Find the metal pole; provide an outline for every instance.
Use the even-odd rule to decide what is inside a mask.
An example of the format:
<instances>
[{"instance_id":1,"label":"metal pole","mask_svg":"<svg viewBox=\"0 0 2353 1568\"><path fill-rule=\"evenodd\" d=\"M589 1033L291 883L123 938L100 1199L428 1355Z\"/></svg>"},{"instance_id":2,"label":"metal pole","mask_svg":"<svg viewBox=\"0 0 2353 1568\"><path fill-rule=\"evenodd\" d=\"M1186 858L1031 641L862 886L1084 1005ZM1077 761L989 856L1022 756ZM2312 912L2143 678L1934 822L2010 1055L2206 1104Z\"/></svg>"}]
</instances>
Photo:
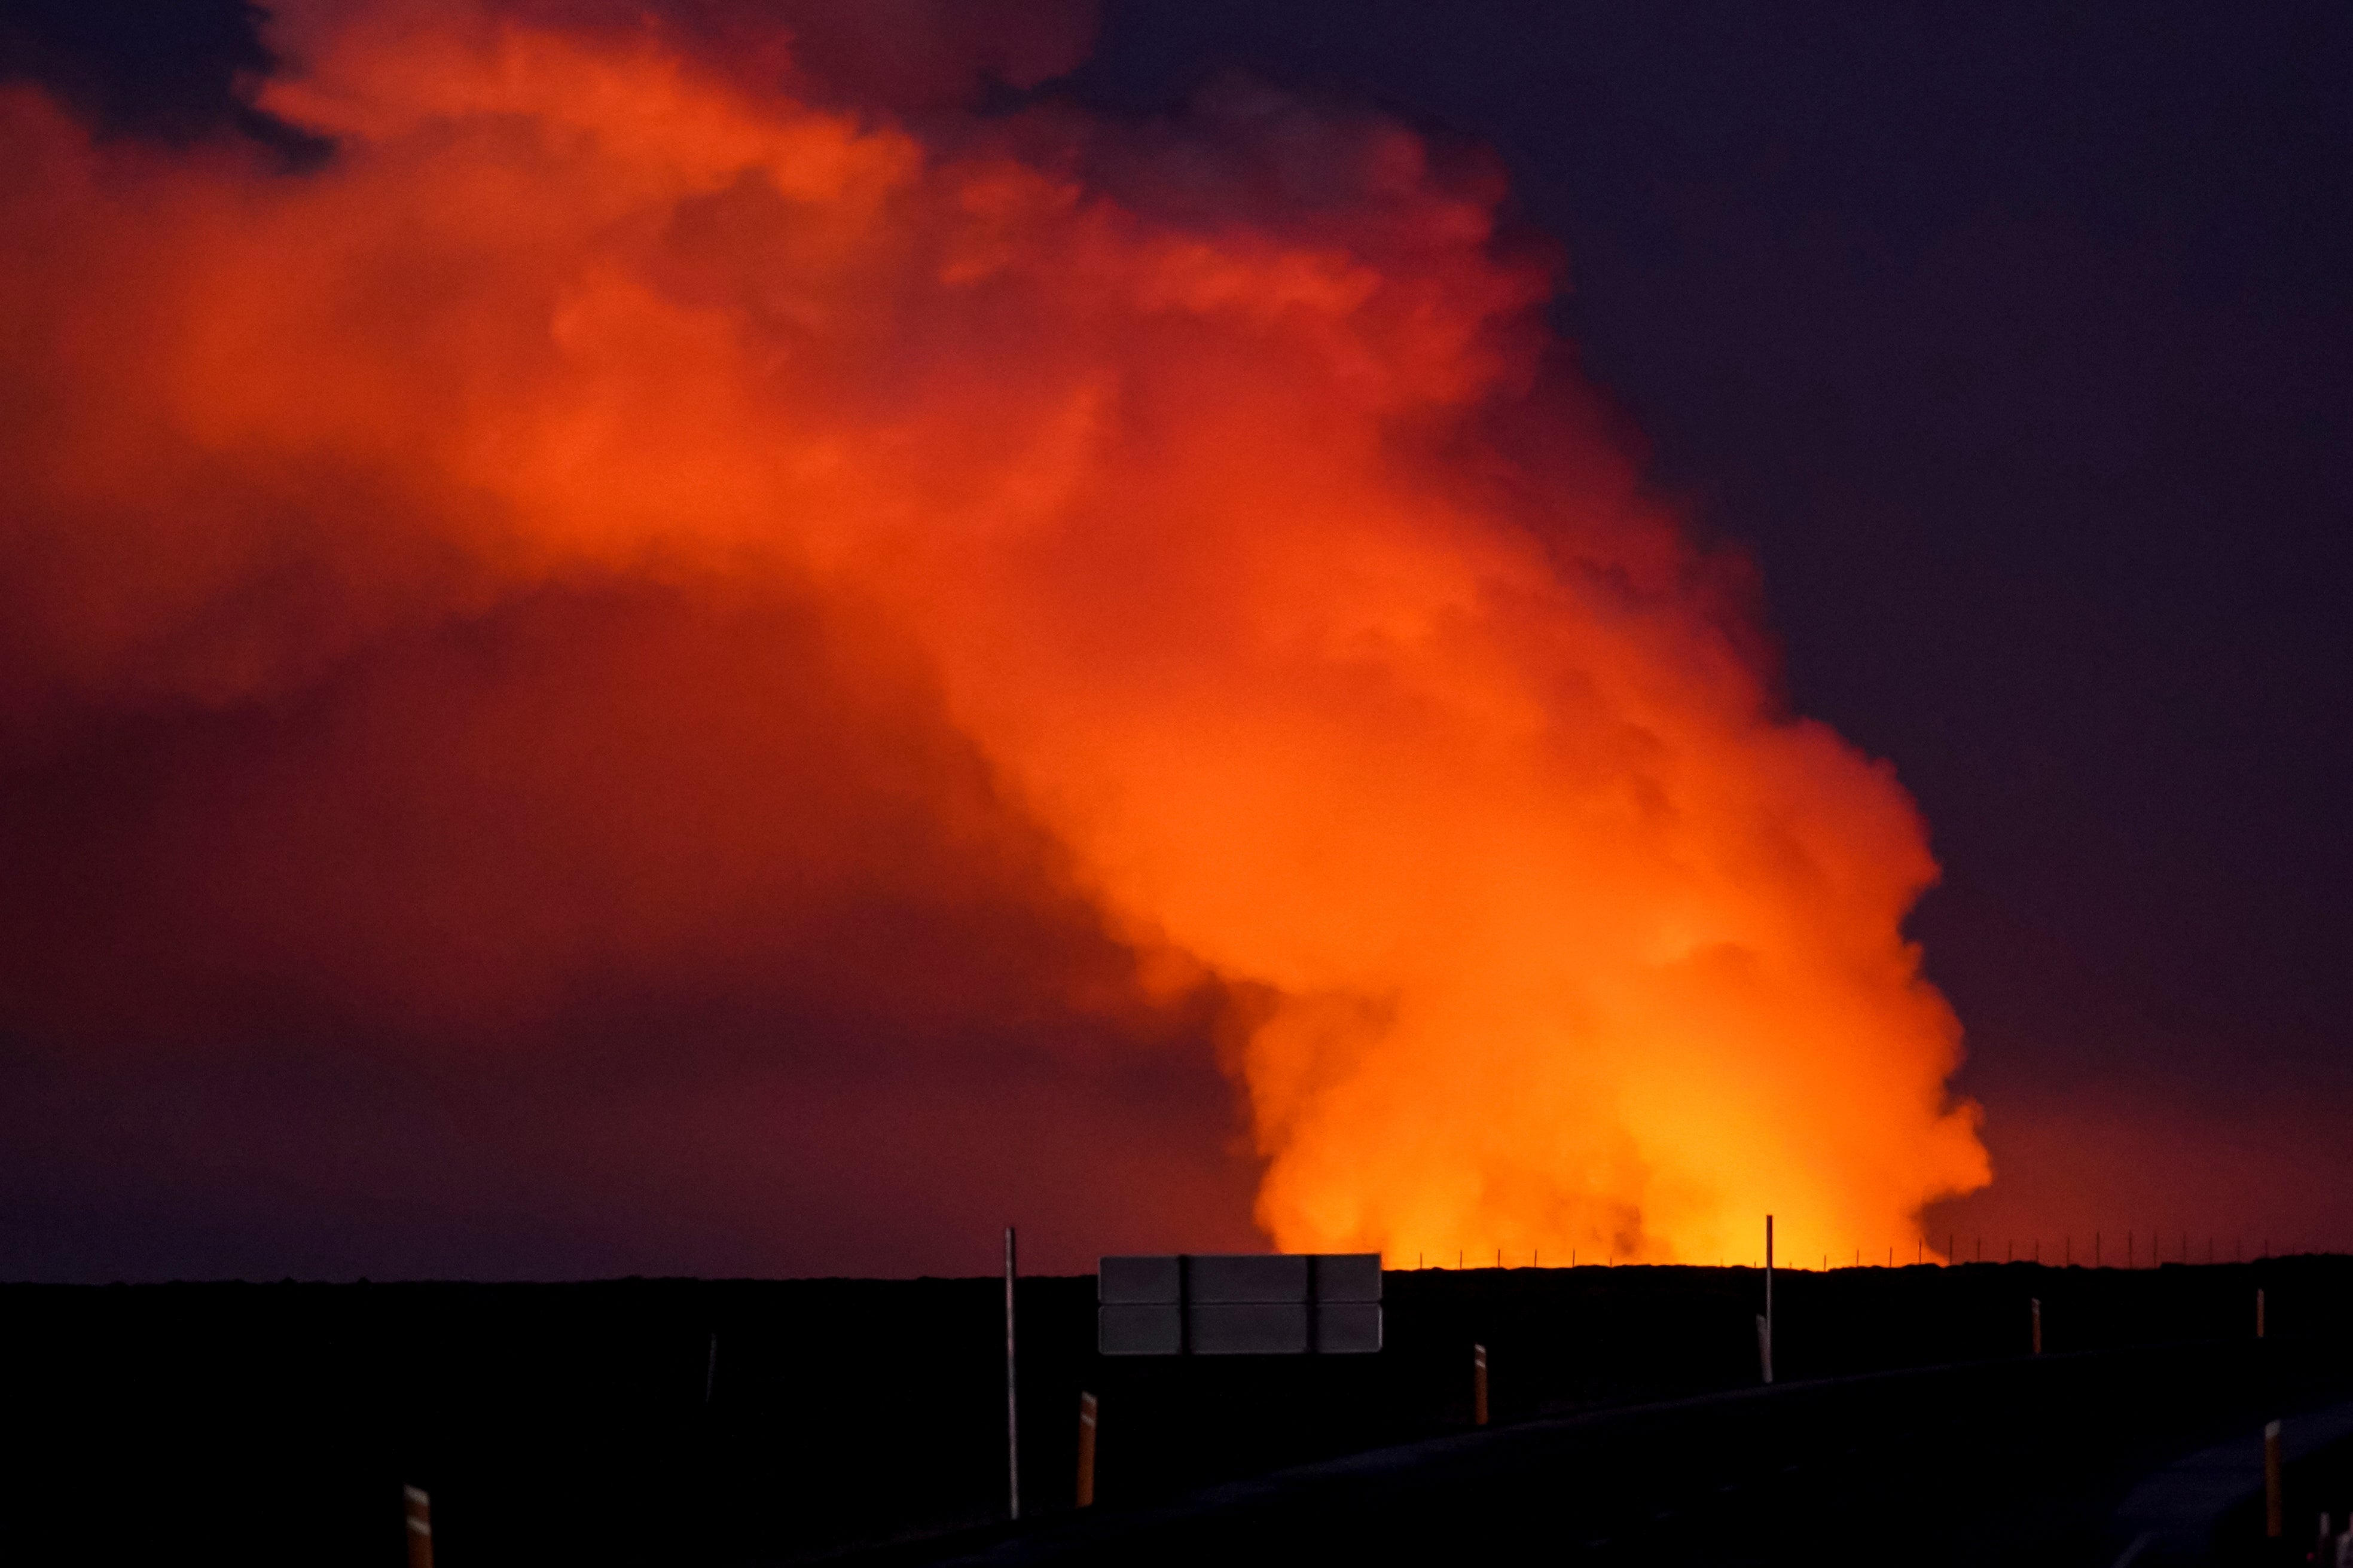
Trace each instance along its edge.
<instances>
[{"instance_id":1,"label":"metal pole","mask_svg":"<svg viewBox=\"0 0 2353 1568\"><path fill-rule=\"evenodd\" d=\"M1007 1402L1009 1518L1018 1521L1020 1513L1020 1491L1018 1460L1018 1417L1016 1345L1016 1283L1018 1276L1015 1226L1008 1226L1005 1232L1004 1310L1006 1338L1006 1391Z\"/></svg>"}]
</instances>

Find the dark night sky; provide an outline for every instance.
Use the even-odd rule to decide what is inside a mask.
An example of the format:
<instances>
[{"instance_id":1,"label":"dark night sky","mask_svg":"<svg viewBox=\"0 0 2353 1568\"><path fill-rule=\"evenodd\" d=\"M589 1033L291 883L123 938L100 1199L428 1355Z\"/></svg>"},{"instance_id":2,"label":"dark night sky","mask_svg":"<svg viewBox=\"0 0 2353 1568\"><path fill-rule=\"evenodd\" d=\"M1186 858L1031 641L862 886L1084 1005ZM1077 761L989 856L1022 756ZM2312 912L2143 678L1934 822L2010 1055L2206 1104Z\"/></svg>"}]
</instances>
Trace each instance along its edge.
<instances>
[{"instance_id":1,"label":"dark night sky","mask_svg":"<svg viewBox=\"0 0 2353 1568\"><path fill-rule=\"evenodd\" d=\"M1295 90L1358 98L1501 150L1526 218L1564 242L1571 283L1557 319L1654 447L1653 478L1708 534L1745 543L1760 563L1791 703L1892 762L1924 808L1946 874L1911 926L1969 1032L1961 1089L1983 1100L2000 1183L1943 1216L1963 1234L2027 1225L2279 1226L2308 1244L2353 1245L2343 1123L2353 1104L2347 1039L2353 864L2343 826L2353 464L2353 15L2337 4L2113 6L2075 0L1903 6L1113 0L1094 59L1059 89L1113 111L1167 108L1219 70L1243 69ZM60 85L101 118L148 134L287 136L233 107L228 75L261 61L248 20L224 5L8 4L0 5L0 65Z\"/></svg>"}]
</instances>

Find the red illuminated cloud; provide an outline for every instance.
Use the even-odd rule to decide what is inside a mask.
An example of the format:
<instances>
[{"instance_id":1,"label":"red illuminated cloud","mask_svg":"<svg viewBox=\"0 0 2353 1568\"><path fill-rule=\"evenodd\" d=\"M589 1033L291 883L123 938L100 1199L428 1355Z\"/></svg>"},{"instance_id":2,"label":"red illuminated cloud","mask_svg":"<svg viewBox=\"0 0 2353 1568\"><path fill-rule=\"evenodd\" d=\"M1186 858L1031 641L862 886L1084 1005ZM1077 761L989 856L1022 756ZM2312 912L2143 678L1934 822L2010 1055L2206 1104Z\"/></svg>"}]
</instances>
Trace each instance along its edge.
<instances>
[{"instance_id":1,"label":"red illuminated cloud","mask_svg":"<svg viewBox=\"0 0 2353 1568\"><path fill-rule=\"evenodd\" d=\"M1059 109L950 125L948 81L1047 75L1084 47L1083 21L1056 11L901 56L824 6L755 39L733 6L656 26L592 5L306 8L265 107L336 139L325 167L291 178L231 153L98 145L36 94L0 98L0 219L40 241L1 258L0 395L24 412L0 457L17 509L0 555L10 882L0 994L8 1028L72 1059L245 1049L265 1036L559 1086L637 1148L695 1146L693 1190L719 1194L767 1141L814 1192L913 1137L963 1152L882 1206L902 1216L981 1172L1036 1171L1041 1145L1102 1173L1071 1226L1231 1234L1233 1176L1264 1162L1256 1220L1280 1245L1716 1256L1774 1206L1831 1237L1905 1233L1921 1203L1985 1179L1971 1113L1945 1100L1958 1031L1898 928L1934 870L1912 805L1883 769L1775 706L1727 568L1642 496L1611 420L1563 369L1542 321L1548 260L1497 239L1493 168L1438 159L1409 131L1227 87L1180 124L1102 126ZM1233 1077L1251 1150L1228 1144L1198 1092L1213 1054ZM581 1158L568 1133L533 1156L547 1170Z\"/></svg>"}]
</instances>

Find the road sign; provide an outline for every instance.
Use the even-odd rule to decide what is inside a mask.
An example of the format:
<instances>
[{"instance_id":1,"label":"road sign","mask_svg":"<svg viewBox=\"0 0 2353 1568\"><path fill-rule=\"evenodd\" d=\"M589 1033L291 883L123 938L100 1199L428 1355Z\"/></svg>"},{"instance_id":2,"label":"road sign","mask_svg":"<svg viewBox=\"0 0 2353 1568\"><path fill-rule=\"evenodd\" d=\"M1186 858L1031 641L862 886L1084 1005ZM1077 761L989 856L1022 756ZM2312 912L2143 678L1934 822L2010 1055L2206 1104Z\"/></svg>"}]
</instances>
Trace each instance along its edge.
<instances>
[{"instance_id":1,"label":"road sign","mask_svg":"<svg viewBox=\"0 0 2353 1568\"><path fill-rule=\"evenodd\" d=\"M1381 1262L1379 1254L1327 1255L1175 1255L1103 1258L1099 1268L1099 1351L1107 1355L1366 1353L1382 1349Z\"/></svg>"}]
</instances>

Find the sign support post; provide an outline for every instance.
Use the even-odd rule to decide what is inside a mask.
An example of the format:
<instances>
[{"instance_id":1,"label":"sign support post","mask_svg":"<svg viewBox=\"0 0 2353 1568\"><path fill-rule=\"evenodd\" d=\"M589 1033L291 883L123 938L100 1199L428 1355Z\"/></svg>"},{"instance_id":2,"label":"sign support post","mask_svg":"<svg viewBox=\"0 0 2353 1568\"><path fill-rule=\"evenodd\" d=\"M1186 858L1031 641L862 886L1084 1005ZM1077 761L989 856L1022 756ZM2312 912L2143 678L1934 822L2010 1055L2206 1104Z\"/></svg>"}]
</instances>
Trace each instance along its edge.
<instances>
[{"instance_id":1,"label":"sign support post","mask_svg":"<svg viewBox=\"0 0 2353 1568\"><path fill-rule=\"evenodd\" d=\"M1016 1322L1017 1243L1015 1227L1009 1225L1005 1229L1004 1299L1009 1517L1017 1521L1020 1516Z\"/></svg>"}]
</instances>

